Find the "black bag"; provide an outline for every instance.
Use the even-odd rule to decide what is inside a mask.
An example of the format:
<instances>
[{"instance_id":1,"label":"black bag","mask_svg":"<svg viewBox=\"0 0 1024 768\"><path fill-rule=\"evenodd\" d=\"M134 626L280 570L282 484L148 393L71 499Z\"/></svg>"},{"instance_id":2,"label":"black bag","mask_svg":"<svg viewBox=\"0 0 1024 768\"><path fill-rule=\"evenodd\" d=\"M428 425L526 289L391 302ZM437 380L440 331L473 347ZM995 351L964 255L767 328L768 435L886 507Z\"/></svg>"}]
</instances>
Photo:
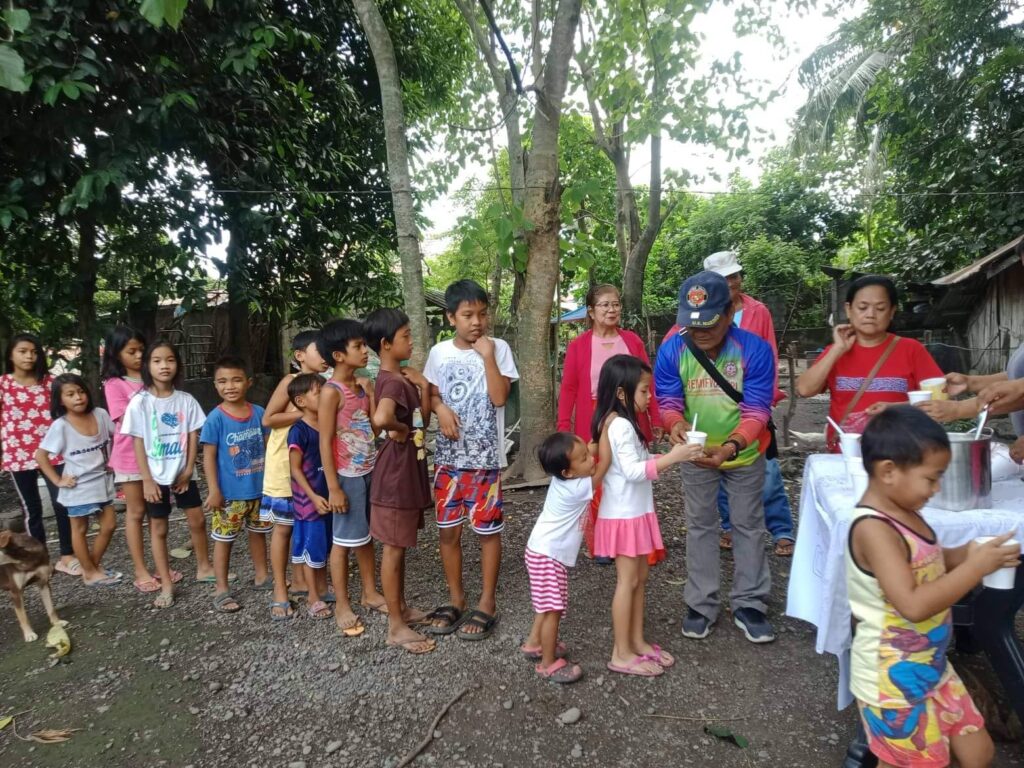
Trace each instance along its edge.
<instances>
[{"instance_id":1,"label":"black bag","mask_svg":"<svg viewBox=\"0 0 1024 768\"><path fill-rule=\"evenodd\" d=\"M730 384L703 351L699 349L688 334L684 333L683 340L692 355L723 391L729 397L738 404L743 402L743 395ZM776 427L770 416L767 427L770 437L769 445L765 453L766 459L771 460L777 458L778 454L776 431Z\"/></svg>"}]
</instances>

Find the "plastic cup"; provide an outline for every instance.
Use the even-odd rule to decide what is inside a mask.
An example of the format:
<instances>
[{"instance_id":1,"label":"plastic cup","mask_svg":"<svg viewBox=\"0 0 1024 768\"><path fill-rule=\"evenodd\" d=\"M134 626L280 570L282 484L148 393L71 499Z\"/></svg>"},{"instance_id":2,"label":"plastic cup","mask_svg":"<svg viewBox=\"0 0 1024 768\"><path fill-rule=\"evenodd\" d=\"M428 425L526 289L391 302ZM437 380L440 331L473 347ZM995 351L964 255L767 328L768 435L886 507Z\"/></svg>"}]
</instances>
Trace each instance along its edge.
<instances>
[{"instance_id":1,"label":"plastic cup","mask_svg":"<svg viewBox=\"0 0 1024 768\"><path fill-rule=\"evenodd\" d=\"M844 457L848 459L858 459L862 456L860 443L861 435L856 433L844 433L839 436L841 450Z\"/></svg>"},{"instance_id":2,"label":"plastic cup","mask_svg":"<svg viewBox=\"0 0 1024 768\"><path fill-rule=\"evenodd\" d=\"M932 400L947 400L948 396L946 389L947 383L945 377L937 377L924 380L920 382L921 389L932 392Z\"/></svg>"},{"instance_id":3,"label":"plastic cup","mask_svg":"<svg viewBox=\"0 0 1024 768\"><path fill-rule=\"evenodd\" d=\"M853 499L858 503L865 494L867 490L869 482L869 476L860 459L853 460L847 459L847 470L853 489Z\"/></svg>"},{"instance_id":4,"label":"plastic cup","mask_svg":"<svg viewBox=\"0 0 1024 768\"><path fill-rule=\"evenodd\" d=\"M908 397L911 404L916 404L932 400L933 396L933 392L929 390L908 391Z\"/></svg>"},{"instance_id":5,"label":"plastic cup","mask_svg":"<svg viewBox=\"0 0 1024 768\"><path fill-rule=\"evenodd\" d=\"M704 447L707 439L707 433L700 431L688 431L686 434L686 440L687 444L695 444Z\"/></svg>"},{"instance_id":6,"label":"plastic cup","mask_svg":"<svg viewBox=\"0 0 1024 768\"><path fill-rule=\"evenodd\" d=\"M1010 590L1014 589L1017 568L1012 566L1000 569L983 577L983 585L988 588L1004 590ZM995 538L994 536L984 536L975 538L975 542L983 544ZM1015 545L1019 543L1015 540L1011 539L1004 543L1007 545Z\"/></svg>"}]
</instances>

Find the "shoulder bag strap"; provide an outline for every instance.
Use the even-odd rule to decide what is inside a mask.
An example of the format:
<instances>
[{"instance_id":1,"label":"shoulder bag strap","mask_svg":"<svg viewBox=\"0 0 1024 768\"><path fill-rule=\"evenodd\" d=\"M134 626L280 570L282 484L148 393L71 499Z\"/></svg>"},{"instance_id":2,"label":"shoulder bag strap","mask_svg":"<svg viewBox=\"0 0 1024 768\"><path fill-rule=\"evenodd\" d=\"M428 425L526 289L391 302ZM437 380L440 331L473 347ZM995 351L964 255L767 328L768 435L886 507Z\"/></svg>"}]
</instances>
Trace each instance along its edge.
<instances>
[{"instance_id":1,"label":"shoulder bag strap","mask_svg":"<svg viewBox=\"0 0 1024 768\"><path fill-rule=\"evenodd\" d=\"M698 348L689 335L684 332L683 339L685 344L690 352L702 367L712 378L723 391L728 396L737 404L743 402L743 395L735 389L709 359L704 351Z\"/></svg>"},{"instance_id":2,"label":"shoulder bag strap","mask_svg":"<svg viewBox=\"0 0 1024 768\"><path fill-rule=\"evenodd\" d=\"M847 417L851 414L861 398L870 386L886 361L894 350L899 341L899 337L894 334L891 340L879 359L868 375L862 382L860 387L848 405L837 423L841 426Z\"/></svg>"}]
</instances>

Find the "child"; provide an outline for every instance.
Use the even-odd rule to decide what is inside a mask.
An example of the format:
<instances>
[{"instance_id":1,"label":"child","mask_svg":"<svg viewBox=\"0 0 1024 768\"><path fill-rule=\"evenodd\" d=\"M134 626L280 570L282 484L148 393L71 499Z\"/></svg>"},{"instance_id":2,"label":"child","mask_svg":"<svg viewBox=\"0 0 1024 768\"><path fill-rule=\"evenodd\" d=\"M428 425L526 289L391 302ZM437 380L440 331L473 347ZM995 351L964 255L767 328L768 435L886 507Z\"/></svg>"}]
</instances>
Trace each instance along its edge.
<instances>
[{"instance_id":1,"label":"child","mask_svg":"<svg viewBox=\"0 0 1024 768\"><path fill-rule=\"evenodd\" d=\"M851 611L857 623L851 651L851 684L872 751L884 766L948 766L953 754L961 767L976 768L989 765L995 752L983 719L954 669L947 663L946 652L952 636L951 606L977 585L984 575L1019 564L1020 545L1006 546L1010 533L980 545L974 542L953 549L943 548L919 511L939 489L940 479L950 460L949 440L942 427L915 407L890 407L867 423L861 442L864 465L869 475L869 487L853 516L847 540L846 575Z\"/></svg>"},{"instance_id":2,"label":"child","mask_svg":"<svg viewBox=\"0 0 1024 768\"><path fill-rule=\"evenodd\" d=\"M440 432L436 442L434 491L441 552L451 604L434 610L427 631L433 634L457 634L463 640L483 640L491 635L497 620L496 590L501 558L501 534L503 524L500 470L506 465L504 425L504 406L518 374L508 343L488 337L488 297L483 288L470 279L450 284L445 294L447 320L455 327L455 338L438 343L430 351L423 375L431 383L432 411L438 415ZM474 531L480 536L482 580L481 596L476 608L463 617L466 606L462 572L461 523L468 516Z\"/></svg>"},{"instance_id":3,"label":"child","mask_svg":"<svg viewBox=\"0 0 1024 768\"><path fill-rule=\"evenodd\" d=\"M266 407L262 426L272 429L267 442L261 509L261 520L272 523L274 527L271 539L271 559L274 595L270 607L272 621L290 620L294 614L289 600L287 568L290 557L293 520L292 493L287 437L290 427L300 419L302 414L291 402L288 395L288 386L296 375L303 373L322 374L328 369L317 348L317 331L302 331L292 341L293 365L298 371L287 374L278 384ZM294 564L292 569L293 585L297 594L306 593L305 568L300 564Z\"/></svg>"},{"instance_id":4,"label":"child","mask_svg":"<svg viewBox=\"0 0 1024 768\"><path fill-rule=\"evenodd\" d=\"M142 479L135 456L132 436L121 432L122 421L129 401L143 386L141 372L145 338L140 332L123 325L117 325L106 338L103 354L101 377L104 381L104 395L108 411L116 428L109 464L114 473L114 481L121 489L125 502L125 536L135 573L134 586L140 593L159 592L160 584L149 569L145 561L143 524L146 510L142 487ZM176 583L183 577L179 571L171 570L172 581Z\"/></svg>"},{"instance_id":5,"label":"child","mask_svg":"<svg viewBox=\"0 0 1024 768\"><path fill-rule=\"evenodd\" d=\"M370 533L374 539L382 543L381 580L387 607L389 625L387 643L413 654L427 653L435 649L435 641L412 629L409 624L422 624L427 614L407 606L404 593L406 548L417 546L418 530L423 527L423 510L432 504L424 445L424 430L430 416L430 386L421 373L412 368L401 366L412 356L413 340L408 316L398 309L378 309L366 318L364 326L367 342L381 360L375 387L376 408L372 419L376 428L387 433L388 438L378 452L375 471L378 478L386 478L387 482L376 482L371 485Z\"/></svg>"},{"instance_id":6,"label":"child","mask_svg":"<svg viewBox=\"0 0 1024 768\"><path fill-rule=\"evenodd\" d=\"M317 620L329 618L333 612L321 598L327 589L325 569L330 536L325 517L330 513L324 468L321 460L319 432L317 428L317 416L323 380L318 374L298 374L289 384L288 391L291 402L303 415L289 430L288 441L293 502L292 563L305 563L307 570L308 603L307 610L310 617Z\"/></svg>"},{"instance_id":7,"label":"child","mask_svg":"<svg viewBox=\"0 0 1024 768\"><path fill-rule=\"evenodd\" d=\"M595 440L600 439L607 416L614 415L605 427L611 463L604 480L598 519L595 525L595 556L615 557L617 580L612 606L614 645L608 669L617 673L649 677L660 675L676 661L669 653L646 641L644 633L645 590L648 574L648 555L663 549L653 498L652 482L660 472L675 464L695 459L703 453L700 445L676 444L667 455L650 456L636 415L647 410L651 396L652 373L650 366L633 356L624 354L611 357L602 367L591 430Z\"/></svg>"},{"instance_id":8,"label":"child","mask_svg":"<svg viewBox=\"0 0 1024 768\"><path fill-rule=\"evenodd\" d=\"M369 358L362 324L349 318L329 322L322 330L318 340L319 353L334 369L320 396L318 420L321 453L332 515L332 549L330 557L331 578L335 587L336 605L335 616L339 630L347 636L361 635L365 627L352 610L347 593L349 552L354 550L362 582L362 605L369 609L386 612L385 598L376 590L375 555L369 528L369 497L372 474L376 457L375 430L371 422L374 404L367 380L356 381L355 371L366 366Z\"/></svg>"},{"instance_id":9,"label":"child","mask_svg":"<svg viewBox=\"0 0 1024 768\"><path fill-rule=\"evenodd\" d=\"M113 480L106 468L114 435L114 426L106 410L94 406L91 394L84 380L76 374L63 374L53 379L51 387L51 415L54 420L36 453L39 468L49 481L60 488L58 499L67 510L72 531L72 542L75 555L81 565L83 582L89 586L114 586L120 583L123 574L101 568L101 561L116 528L116 515L112 503L114 492ZM89 516L97 514L100 528L90 551L88 540ZM58 473L50 462L49 455L65 456L62 472Z\"/></svg>"},{"instance_id":10,"label":"child","mask_svg":"<svg viewBox=\"0 0 1024 768\"><path fill-rule=\"evenodd\" d=\"M228 577L231 549L244 524L248 533L248 542L255 575L255 588L265 590L270 584L267 571L266 536L272 529L272 523L263 521L260 514L265 453L262 407L247 402L246 395L251 383L244 360L226 355L216 362L213 368L214 384L223 401L208 417L202 428L199 440L203 447L203 466L208 485L207 508L213 511L211 529L214 542L214 568L216 579L214 606L220 612L233 613L241 608L229 590Z\"/></svg>"},{"instance_id":11,"label":"child","mask_svg":"<svg viewBox=\"0 0 1024 768\"><path fill-rule=\"evenodd\" d=\"M31 334L19 333L12 338L6 350L5 374L0 377L0 445L2 449L1 469L10 473L23 509L25 528L30 535L45 545L46 535L42 519L42 504L39 493L36 451L51 422L49 414L51 379L46 355L38 338ZM53 569L67 575L80 576L83 570L74 555L67 511L58 501L58 489L44 476L56 519L61 557ZM53 460L59 465L59 456Z\"/></svg>"},{"instance_id":12,"label":"child","mask_svg":"<svg viewBox=\"0 0 1024 768\"><path fill-rule=\"evenodd\" d=\"M580 438L570 432L556 432L545 439L538 451L541 467L552 477L543 508L536 522L526 547L525 559L530 582L532 603L536 616L529 636L520 650L528 659L537 661L535 672L542 677L557 683L572 683L582 678L582 670L578 664L569 665L565 658L566 650L564 644L558 642L559 622L566 610L568 598L568 568L575 565L583 537L583 517L610 464L607 440L602 456L606 457L598 466L592 453Z\"/></svg>"},{"instance_id":13,"label":"child","mask_svg":"<svg viewBox=\"0 0 1024 768\"><path fill-rule=\"evenodd\" d=\"M188 520L192 544L197 560L196 580L202 583L214 583L215 578L208 554L205 523L200 494L192 477L197 456L198 434L206 416L193 396L176 388L182 378L179 359L174 345L164 339L149 344L143 355L142 372L144 387L129 402L122 423L122 433L133 436L135 453L143 484L143 493L150 522L151 547L161 591L154 603L155 608L166 608L173 605L173 582L168 559L167 537L172 491L176 505L184 510Z\"/></svg>"}]
</instances>

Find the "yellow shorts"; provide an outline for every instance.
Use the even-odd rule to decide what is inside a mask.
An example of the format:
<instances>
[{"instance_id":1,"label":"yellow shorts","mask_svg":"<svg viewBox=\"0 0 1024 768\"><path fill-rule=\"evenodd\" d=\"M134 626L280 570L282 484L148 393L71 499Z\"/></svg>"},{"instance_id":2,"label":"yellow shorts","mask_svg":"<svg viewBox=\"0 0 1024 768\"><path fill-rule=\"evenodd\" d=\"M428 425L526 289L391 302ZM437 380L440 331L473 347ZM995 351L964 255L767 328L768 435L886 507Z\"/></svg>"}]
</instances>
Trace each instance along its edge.
<instances>
[{"instance_id":1,"label":"yellow shorts","mask_svg":"<svg viewBox=\"0 0 1024 768\"><path fill-rule=\"evenodd\" d=\"M273 522L260 520L260 499L240 501L228 501L223 509L214 510L211 522L211 536L216 541L233 542L241 531L244 525L249 532L268 534L273 529Z\"/></svg>"}]
</instances>

